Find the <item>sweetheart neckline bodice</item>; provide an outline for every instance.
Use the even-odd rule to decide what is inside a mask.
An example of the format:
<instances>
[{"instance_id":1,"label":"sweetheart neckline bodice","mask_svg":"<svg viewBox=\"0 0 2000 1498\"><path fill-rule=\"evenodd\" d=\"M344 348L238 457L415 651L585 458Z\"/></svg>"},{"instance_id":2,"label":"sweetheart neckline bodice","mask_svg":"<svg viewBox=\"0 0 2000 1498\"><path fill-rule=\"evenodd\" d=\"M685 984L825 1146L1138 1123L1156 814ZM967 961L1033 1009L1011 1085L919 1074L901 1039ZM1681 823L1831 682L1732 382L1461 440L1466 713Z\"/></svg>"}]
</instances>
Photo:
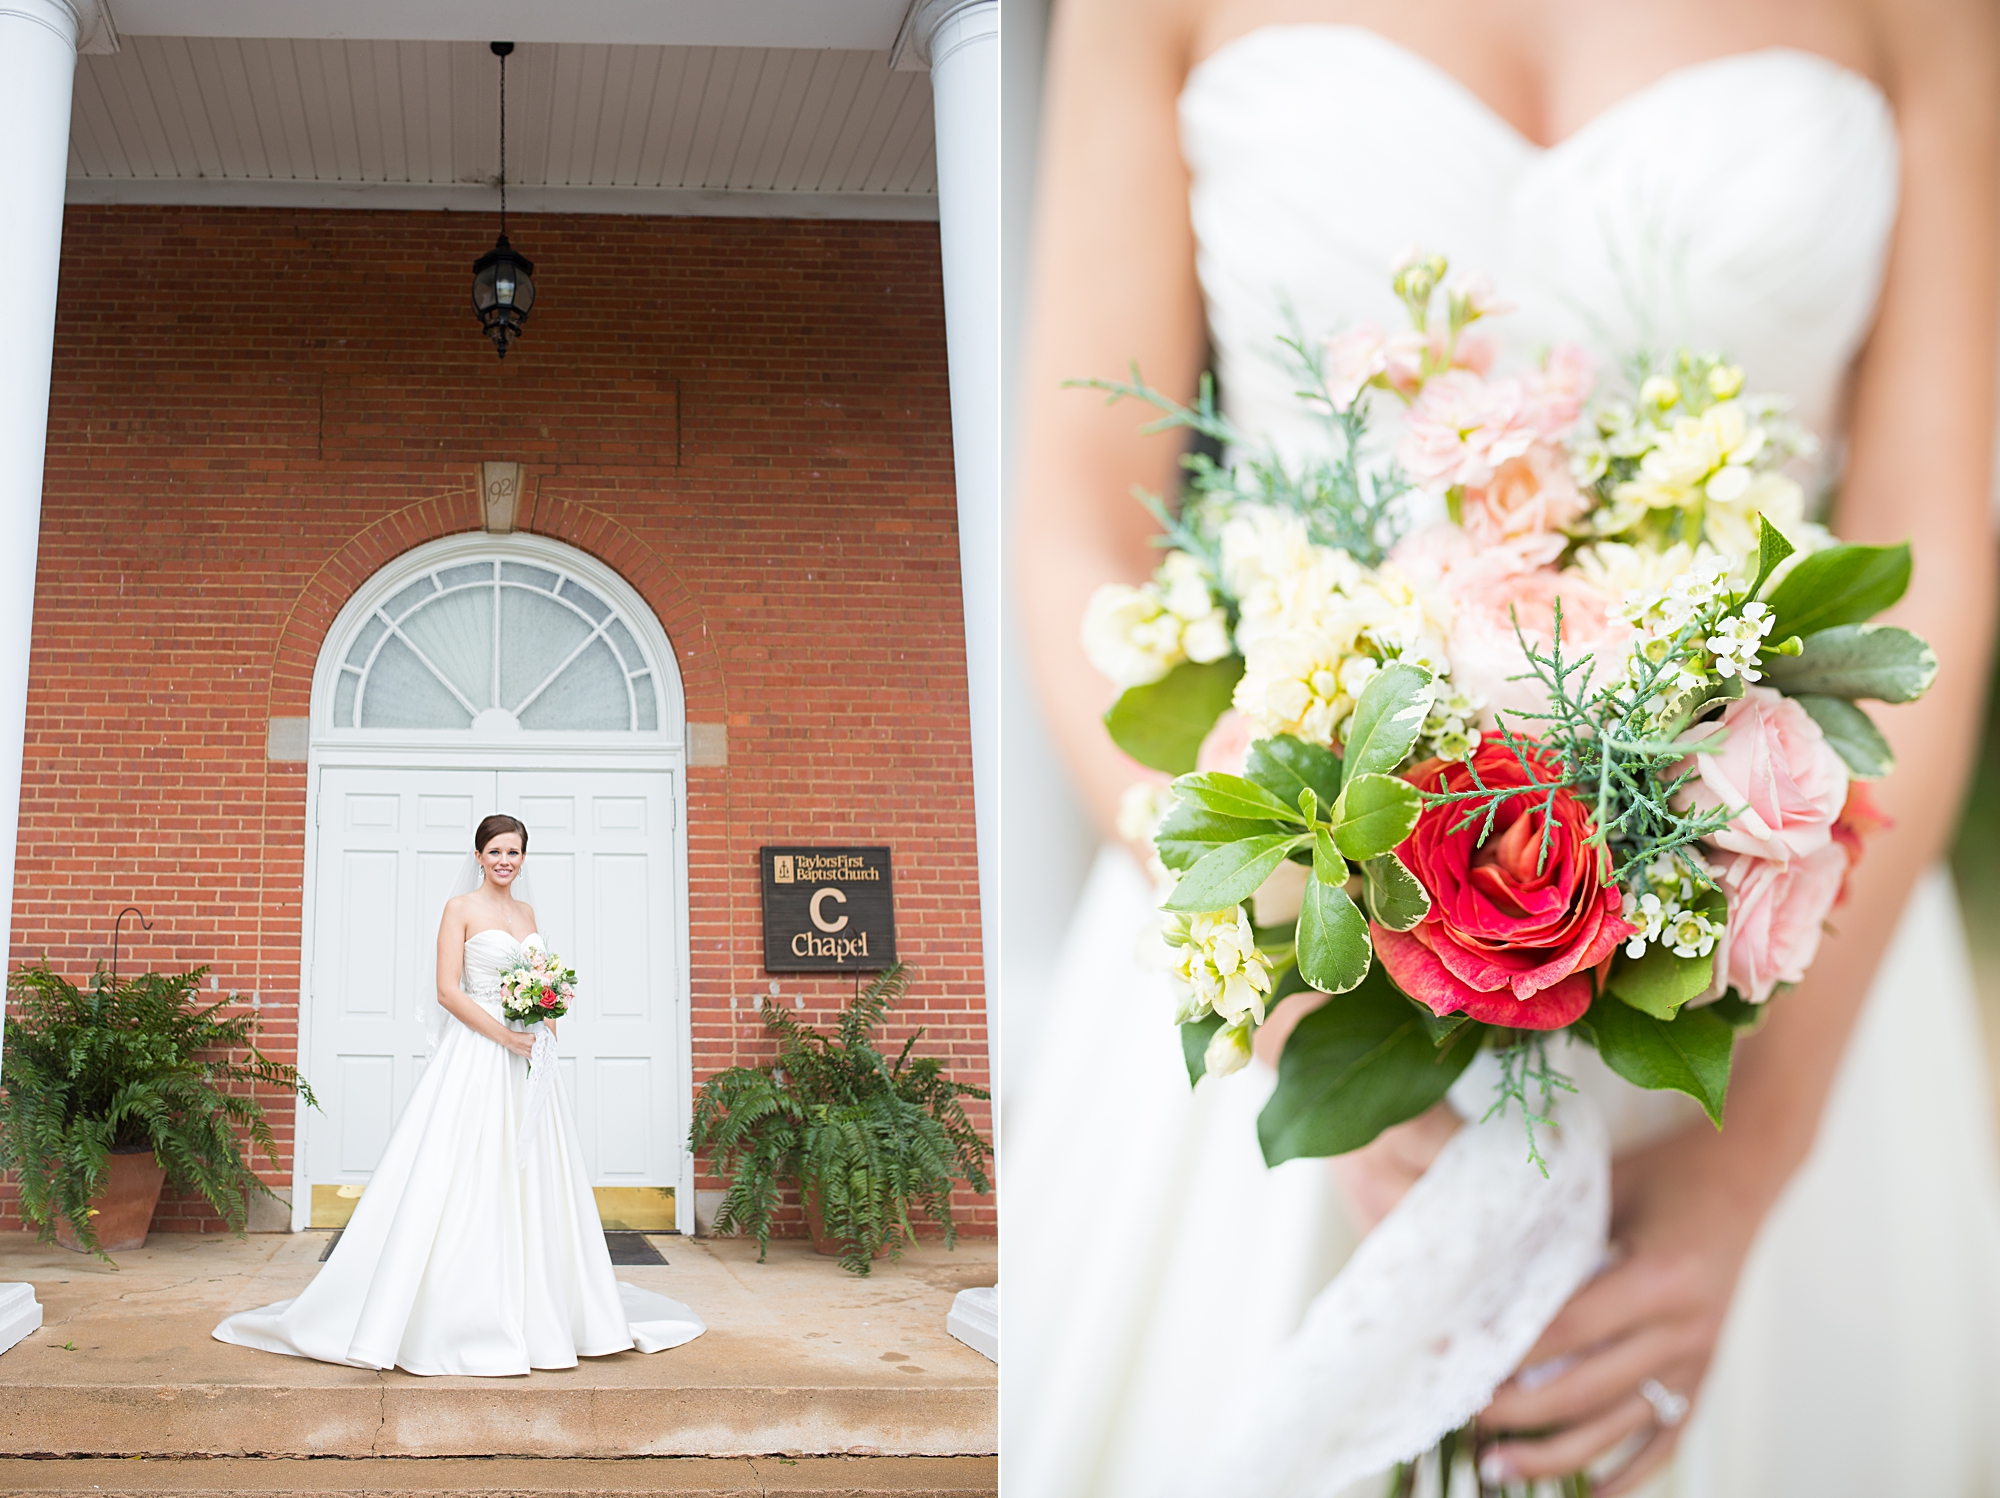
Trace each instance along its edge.
<instances>
[{"instance_id":1,"label":"sweetheart neckline bodice","mask_svg":"<svg viewBox=\"0 0 2000 1498\"><path fill-rule=\"evenodd\" d=\"M486 936L503 936L518 946L524 948L532 941L539 939L540 931L532 931L525 937L517 938L503 928L488 928L465 938L466 945Z\"/></svg>"},{"instance_id":2,"label":"sweetheart neckline bodice","mask_svg":"<svg viewBox=\"0 0 2000 1498\"><path fill-rule=\"evenodd\" d=\"M1255 27L1222 43L1191 68L1184 87L1193 87L1203 70L1226 65L1233 50L1276 33L1334 34L1340 41L1359 41L1456 96L1527 152L1540 156L1560 154L1602 129L1612 128L1625 114L1652 106L1657 97L1700 81L1708 72L1760 59L1781 59L1819 69L1867 89L1889 109L1886 93L1874 79L1813 49L1783 44L1726 52L1673 67L1600 109L1557 140L1546 145L1530 137L1459 76L1427 54L1371 28L1354 23L1276 22Z\"/></svg>"},{"instance_id":3,"label":"sweetheart neckline bodice","mask_svg":"<svg viewBox=\"0 0 2000 1498\"><path fill-rule=\"evenodd\" d=\"M1555 342L1580 342L1611 378L1637 353L1680 346L1724 352L1743 365L1753 388L1785 393L1836 460L1843 381L1873 319L1899 199L1900 142L1887 98L1874 82L1818 53L1785 46L1735 53L1680 66L1612 104L1547 149L1530 140L1455 76L1425 56L1363 27L1312 23L1264 26L1227 42L1191 69L1178 102L1181 145L1190 173L1190 213L1223 403L1238 426L1293 455L1325 445L1325 429L1297 397L1298 372L1282 363L1277 339L1295 330L1311 341L1362 322L1399 327L1405 317L1389 286L1389 268L1414 245L1450 256L1455 271L1485 271L1517 311L1491 324L1503 364L1519 367Z\"/></svg>"}]
</instances>

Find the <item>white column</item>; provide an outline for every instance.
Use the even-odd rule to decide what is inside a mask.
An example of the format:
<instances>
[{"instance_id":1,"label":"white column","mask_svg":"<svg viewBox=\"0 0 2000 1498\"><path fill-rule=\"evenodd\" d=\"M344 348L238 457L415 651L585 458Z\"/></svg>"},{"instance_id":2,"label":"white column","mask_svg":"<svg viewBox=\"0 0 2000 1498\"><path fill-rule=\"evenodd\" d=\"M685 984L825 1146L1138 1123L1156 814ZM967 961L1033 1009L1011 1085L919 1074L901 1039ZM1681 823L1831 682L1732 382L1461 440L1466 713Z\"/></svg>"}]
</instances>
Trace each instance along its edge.
<instances>
[{"instance_id":1,"label":"white column","mask_svg":"<svg viewBox=\"0 0 2000 1498\"><path fill-rule=\"evenodd\" d=\"M0 237L0 284L7 292L8 337L0 343L0 933L10 933L35 578L72 90L79 38L94 21L64 0L0 0L0 204L6 205L7 225ZM0 1286L0 1350L13 1345L41 1324L41 1312L28 1285Z\"/></svg>"},{"instance_id":2,"label":"white column","mask_svg":"<svg viewBox=\"0 0 2000 1498\"><path fill-rule=\"evenodd\" d=\"M997 1084L999 1050L999 764L1001 511L1000 506L1000 263L999 6L996 0L914 0L896 48L896 66L928 65L932 80L949 375L970 715L990 1078ZM998 1287L963 1291L956 1297L946 1330L995 1361L998 1355Z\"/></svg>"},{"instance_id":3,"label":"white column","mask_svg":"<svg viewBox=\"0 0 2000 1498\"><path fill-rule=\"evenodd\" d=\"M896 52L896 67L927 66L932 78L949 376L969 696L990 1072L997 1075L998 1044L999 744L1000 654L999 573L1001 549L999 400L1000 394L1000 146L999 123L1000 37L998 0L916 0L905 21Z\"/></svg>"}]
</instances>

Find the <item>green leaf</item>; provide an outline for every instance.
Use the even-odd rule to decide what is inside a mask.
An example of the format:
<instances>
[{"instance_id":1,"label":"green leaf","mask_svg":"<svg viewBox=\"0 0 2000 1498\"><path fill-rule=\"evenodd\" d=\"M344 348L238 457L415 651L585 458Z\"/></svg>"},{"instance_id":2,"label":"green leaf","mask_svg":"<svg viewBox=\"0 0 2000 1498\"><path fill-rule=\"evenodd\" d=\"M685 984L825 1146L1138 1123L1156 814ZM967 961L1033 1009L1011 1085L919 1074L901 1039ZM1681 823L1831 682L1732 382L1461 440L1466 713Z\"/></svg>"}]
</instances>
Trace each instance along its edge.
<instances>
[{"instance_id":1,"label":"green leaf","mask_svg":"<svg viewBox=\"0 0 2000 1498\"><path fill-rule=\"evenodd\" d=\"M1744 683L1739 676L1725 679L1710 681L1692 692L1684 709L1673 718L1662 722L1656 731L1655 737L1662 742L1670 742L1680 736L1712 707L1724 702L1742 698L1744 691Z\"/></svg>"},{"instance_id":2,"label":"green leaf","mask_svg":"<svg viewBox=\"0 0 2000 1498\"><path fill-rule=\"evenodd\" d=\"M1911 574L1911 553L1907 544L1890 547L1839 545L1811 554L1797 563L1768 599L1775 621L1769 637L1776 642L1792 635L1808 636L1838 626L1862 623L1895 603L1905 593Z\"/></svg>"},{"instance_id":3,"label":"green leaf","mask_svg":"<svg viewBox=\"0 0 2000 1498\"><path fill-rule=\"evenodd\" d=\"M1297 957L1299 970L1314 989L1333 994L1346 993L1362 981L1370 970L1372 945L1366 921L1344 889L1315 877L1307 883L1298 924Z\"/></svg>"},{"instance_id":4,"label":"green leaf","mask_svg":"<svg viewBox=\"0 0 2000 1498\"><path fill-rule=\"evenodd\" d=\"M1935 677L1939 664L1930 646L1915 634L1895 626L1861 623L1825 629L1803 639L1803 652L1797 657L1766 656L1763 668L1771 685L1791 696L1820 695L1846 699L1869 698L1895 703L1912 701L1923 694Z\"/></svg>"},{"instance_id":5,"label":"green leaf","mask_svg":"<svg viewBox=\"0 0 2000 1498\"><path fill-rule=\"evenodd\" d=\"M1234 688L1245 667L1240 655L1208 663L1182 662L1157 682L1126 689L1105 715L1105 724L1118 747L1141 764L1173 775L1195 770L1200 744L1230 704Z\"/></svg>"},{"instance_id":6,"label":"green leaf","mask_svg":"<svg viewBox=\"0 0 2000 1498\"><path fill-rule=\"evenodd\" d=\"M1608 987L1624 1003L1658 1019L1672 1020L1680 1007L1709 988L1713 975L1713 955L1681 959L1670 948L1656 941L1637 960L1620 954L1612 969Z\"/></svg>"},{"instance_id":7,"label":"green leaf","mask_svg":"<svg viewBox=\"0 0 2000 1498\"><path fill-rule=\"evenodd\" d=\"M1225 1023L1222 1015L1212 1012L1199 1019L1184 1023L1179 1026L1185 1062L1191 1087L1200 1081L1206 1070L1205 1053L1212 1037Z\"/></svg>"},{"instance_id":8,"label":"green leaf","mask_svg":"<svg viewBox=\"0 0 2000 1498\"><path fill-rule=\"evenodd\" d=\"M1377 964L1358 987L1305 1015L1289 1037L1280 1060L1278 1086L1258 1119L1258 1135L1267 1164L1274 1166L1288 1159L1342 1154L1369 1143L1384 1129L1418 1115L1439 1101L1476 1053L1479 1028L1471 1025L1437 1046L1413 1002L1394 989Z\"/></svg>"},{"instance_id":9,"label":"green leaf","mask_svg":"<svg viewBox=\"0 0 2000 1498\"><path fill-rule=\"evenodd\" d=\"M1364 690L1348 722L1345 747L1345 775L1350 779L1365 774L1385 774L1397 768L1408 754L1430 709L1432 672L1405 662L1394 662L1382 667Z\"/></svg>"},{"instance_id":10,"label":"green leaf","mask_svg":"<svg viewBox=\"0 0 2000 1498\"><path fill-rule=\"evenodd\" d=\"M1162 908L1179 912L1200 912L1222 910L1249 898L1294 848L1309 841L1305 834L1277 833L1219 846L1196 862L1181 878Z\"/></svg>"},{"instance_id":11,"label":"green leaf","mask_svg":"<svg viewBox=\"0 0 2000 1498\"><path fill-rule=\"evenodd\" d=\"M1362 866L1365 883L1365 896L1371 918L1378 924L1395 931L1406 931L1417 925L1430 911L1431 901L1428 893L1395 853L1391 852L1365 861Z\"/></svg>"},{"instance_id":12,"label":"green leaf","mask_svg":"<svg viewBox=\"0 0 2000 1498\"><path fill-rule=\"evenodd\" d=\"M1195 803L1177 800L1160 824L1153 841L1163 863L1170 869L1185 870L1218 846L1286 831L1274 820L1223 816Z\"/></svg>"},{"instance_id":13,"label":"green leaf","mask_svg":"<svg viewBox=\"0 0 2000 1498\"><path fill-rule=\"evenodd\" d=\"M1870 780L1886 776L1894 767L1893 750L1864 710L1841 698L1802 693L1794 698L1820 727L1827 741L1841 757L1856 778Z\"/></svg>"},{"instance_id":14,"label":"green leaf","mask_svg":"<svg viewBox=\"0 0 2000 1498\"><path fill-rule=\"evenodd\" d=\"M1421 793L1408 783L1385 774L1363 772L1348 779L1333 809L1335 843L1343 855L1360 863L1390 852L1410 834L1424 808Z\"/></svg>"},{"instance_id":15,"label":"green leaf","mask_svg":"<svg viewBox=\"0 0 2000 1498\"><path fill-rule=\"evenodd\" d=\"M1301 817L1296 805L1274 795L1263 787L1242 777L1221 772L1202 772L1183 775L1172 782L1172 789L1179 798L1220 815L1242 818L1274 820L1299 824Z\"/></svg>"},{"instance_id":16,"label":"green leaf","mask_svg":"<svg viewBox=\"0 0 2000 1498\"><path fill-rule=\"evenodd\" d=\"M1412 1001L1414 1010L1432 1041L1434 1047L1441 1047L1463 1026L1472 1022L1467 1014L1460 1013L1438 1017L1420 1002Z\"/></svg>"},{"instance_id":17,"label":"green leaf","mask_svg":"<svg viewBox=\"0 0 2000 1498\"><path fill-rule=\"evenodd\" d=\"M1713 1004L1705 1007L1734 1028L1740 1030L1754 1029L1766 1016L1766 1007L1753 1004L1742 998L1734 988L1730 988Z\"/></svg>"},{"instance_id":18,"label":"green leaf","mask_svg":"<svg viewBox=\"0 0 2000 1498\"><path fill-rule=\"evenodd\" d=\"M1329 750L1286 734L1252 743L1245 766L1245 777L1266 789L1281 800L1296 806L1301 792L1310 789L1321 804L1330 806L1338 796L1342 779L1342 760Z\"/></svg>"},{"instance_id":19,"label":"green leaf","mask_svg":"<svg viewBox=\"0 0 2000 1498\"><path fill-rule=\"evenodd\" d=\"M1718 1128L1721 1124L1735 1030L1709 1006L1684 1010L1671 1022L1660 1020L1606 994L1594 1003L1587 1017L1601 1056L1610 1068L1635 1085L1653 1090L1680 1090L1698 1101Z\"/></svg>"},{"instance_id":20,"label":"green leaf","mask_svg":"<svg viewBox=\"0 0 2000 1498\"><path fill-rule=\"evenodd\" d=\"M1776 568L1788 557L1794 554L1796 548L1760 513L1759 520L1759 568L1749 596L1755 598Z\"/></svg>"}]
</instances>

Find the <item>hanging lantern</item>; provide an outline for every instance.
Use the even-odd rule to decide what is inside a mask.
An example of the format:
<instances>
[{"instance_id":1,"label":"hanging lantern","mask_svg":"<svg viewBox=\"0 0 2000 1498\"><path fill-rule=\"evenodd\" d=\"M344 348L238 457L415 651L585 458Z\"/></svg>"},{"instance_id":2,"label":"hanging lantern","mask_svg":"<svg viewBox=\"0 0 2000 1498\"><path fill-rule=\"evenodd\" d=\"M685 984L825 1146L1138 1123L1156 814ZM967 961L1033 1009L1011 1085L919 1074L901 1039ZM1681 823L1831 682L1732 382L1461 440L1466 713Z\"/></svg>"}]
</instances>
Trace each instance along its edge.
<instances>
[{"instance_id":1,"label":"hanging lantern","mask_svg":"<svg viewBox=\"0 0 2000 1498\"><path fill-rule=\"evenodd\" d=\"M471 304L487 336L494 342L498 356L505 358L510 341L521 336L535 297L532 262L512 248L506 233L506 125L505 102L506 58L514 49L513 42L491 42L491 51L500 59L500 231L494 247L475 262Z\"/></svg>"},{"instance_id":2,"label":"hanging lantern","mask_svg":"<svg viewBox=\"0 0 2000 1498\"><path fill-rule=\"evenodd\" d=\"M476 261L471 301L488 337L493 340L499 356L505 358L510 340L520 336L535 297L532 263L513 249L503 231L492 249Z\"/></svg>"}]
</instances>

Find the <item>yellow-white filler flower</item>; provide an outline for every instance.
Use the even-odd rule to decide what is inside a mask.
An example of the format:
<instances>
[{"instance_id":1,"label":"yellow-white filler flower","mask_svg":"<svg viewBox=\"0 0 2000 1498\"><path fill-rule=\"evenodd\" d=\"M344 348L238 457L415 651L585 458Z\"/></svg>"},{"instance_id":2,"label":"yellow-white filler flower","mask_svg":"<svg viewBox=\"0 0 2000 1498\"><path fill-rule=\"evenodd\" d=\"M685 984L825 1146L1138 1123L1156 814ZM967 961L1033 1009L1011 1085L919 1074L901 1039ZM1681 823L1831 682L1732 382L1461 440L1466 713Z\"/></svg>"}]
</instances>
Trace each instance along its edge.
<instances>
[{"instance_id":1,"label":"yellow-white filler flower","mask_svg":"<svg viewBox=\"0 0 2000 1498\"><path fill-rule=\"evenodd\" d=\"M1139 587L1120 584L1104 584L1091 598L1083 622L1082 641L1087 656L1095 667L1122 689L1158 681L1182 661L1211 662L1232 652L1226 611L1215 601L1198 561L1182 551L1169 552L1153 580Z\"/></svg>"},{"instance_id":2,"label":"yellow-white filler flower","mask_svg":"<svg viewBox=\"0 0 2000 1498\"><path fill-rule=\"evenodd\" d=\"M1174 973L1186 990L1178 1018L1183 1024L1213 1011L1232 1023L1263 1023L1273 983L1272 961L1256 948L1254 931L1246 911L1239 905L1222 910L1170 916L1163 933L1174 958Z\"/></svg>"}]
</instances>

